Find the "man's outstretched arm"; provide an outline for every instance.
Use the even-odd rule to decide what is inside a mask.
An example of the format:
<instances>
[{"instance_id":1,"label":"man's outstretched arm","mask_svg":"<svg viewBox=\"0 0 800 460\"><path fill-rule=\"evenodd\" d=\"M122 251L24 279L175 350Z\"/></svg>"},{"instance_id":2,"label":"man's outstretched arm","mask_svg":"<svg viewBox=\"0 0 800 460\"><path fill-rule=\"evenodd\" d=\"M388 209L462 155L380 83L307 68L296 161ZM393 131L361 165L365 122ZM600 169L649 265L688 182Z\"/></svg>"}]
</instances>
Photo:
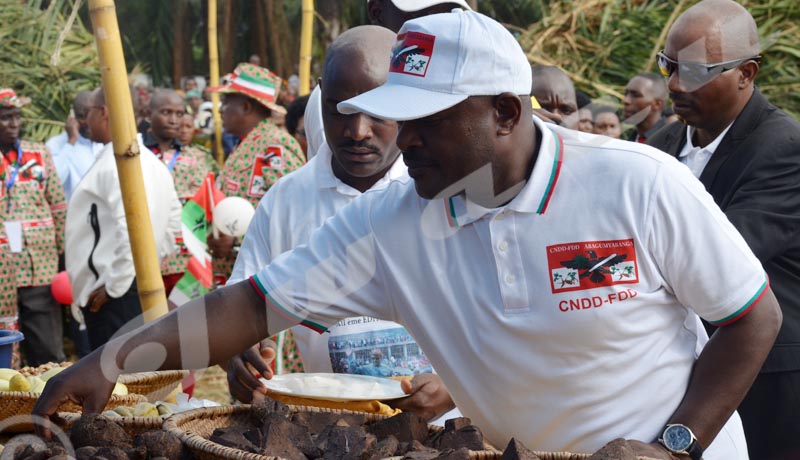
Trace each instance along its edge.
<instances>
[{"instance_id":1,"label":"man's outstretched arm","mask_svg":"<svg viewBox=\"0 0 800 460\"><path fill-rule=\"evenodd\" d=\"M50 380L34 408L34 415L46 417L52 416L62 402L70 400L81 405L87 413L101 412L109 398L119 373L201 368L221 363L255 343L268 336L266 305L248 281L243 281L212 292L203 297L191 301L165 316L111 341Z\"/></svg>"}]
</instances>

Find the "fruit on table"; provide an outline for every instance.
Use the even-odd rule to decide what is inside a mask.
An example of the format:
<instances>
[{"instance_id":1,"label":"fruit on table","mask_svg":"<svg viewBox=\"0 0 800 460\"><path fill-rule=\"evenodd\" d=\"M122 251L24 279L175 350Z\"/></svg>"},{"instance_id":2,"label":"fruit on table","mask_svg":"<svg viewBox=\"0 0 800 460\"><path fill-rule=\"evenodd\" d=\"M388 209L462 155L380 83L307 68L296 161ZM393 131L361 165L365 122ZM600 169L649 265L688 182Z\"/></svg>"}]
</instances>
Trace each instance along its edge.
<instances>
[{"instance_id":1,"label":"fruit on table","mask_svg":"<svg viewBox=\"0 0 800 460\"><path fill-rule=\"evenodd\" d=\"M20 374L12 376L9 382L9 386L8 390L12 392L25 392L30 391L32 386L29 380Z\"/></svg>"},{"instance_id":2,"label":"fruit on table","mask_svg":"<svg viewBox=\"0 0 800 460\"><path fill-rule=\"evenodd\" d=\"M0 368L0 380L5 380L7 381L11 379L14 375L18 375L20 373L14 369Z\"/></svg>"},{"instance_id":3,"label":"fruit on table","mask_svg":"<svg viewBox=\"0 0 800 460\"><path fill-rule=\"evenodd\" d=\"M55 367L46 372L45 372L39 376L42 380L46 382L47 381L52 377L56 375L66 369L65 367Z\"/></svg>"},{"instance_id":4,"label":"fruit on table","mask_svg":"<svg viewBox=\"0 0 800 460\"><path fill-rule=\"evenodd\" d=\"M27 372L26 376L14 369L0 368L0 392L20 391L38 393L42 392L48 380L64 370L67 367L57 366L54 365L45 372L37 375L31 375ZM129 394L128 389L124 384L117 383L114 388L112 394L117 395L124 396ZM40 368L29 368L30 371L42 370L41 366Z\"/></svg>"},{"instance_id":5,"label":"fruit on table","mask_svg":"<svg viewBox=\"0 0 800 460\"><path fill-rule=\"evenodd\" d=\"M129 394L128 388L123 384L121 383L116 383L114 388L112 392L112 395L117 395L124 396Z\"/></svg>"},{"instance_id":6,"label":"fruit on table","mask_svg":"<svg viewBox=\"0 0 800 460\"><path fill-rule=\"evenodd\" d=\"M166 404L162 403L154 404L147 402L137 403L136 407L120 406L116 407L112 410L107 410L102 413L102 415L108 418L133 417L164 417L174 414L173 408Z\"/></svg>"}]
</instances>

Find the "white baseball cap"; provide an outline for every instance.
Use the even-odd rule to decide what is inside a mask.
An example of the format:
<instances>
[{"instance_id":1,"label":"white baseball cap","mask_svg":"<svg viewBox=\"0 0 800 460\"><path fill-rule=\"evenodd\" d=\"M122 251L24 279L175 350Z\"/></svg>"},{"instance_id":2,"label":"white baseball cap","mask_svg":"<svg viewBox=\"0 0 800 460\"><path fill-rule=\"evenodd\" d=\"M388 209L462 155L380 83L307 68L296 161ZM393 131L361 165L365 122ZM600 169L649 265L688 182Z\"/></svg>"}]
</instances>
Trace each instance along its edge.
<instances>
[{"instance_id":1,"label":"white baseball cap","mask_svg":"<svg viewBox=\"0 0 800 460\"><path fill-rule=\"evenodd\" d=\"M531 68L525 54L511 33L495 20L474 11L453 12L426 16L406 22L399 32L392 52L387 82L381 86L338 104L337 109L344 114L362 112L381 119L402 121L423 118L454 106L472 96L489 96L509 92L520 95L529 95L531 88Z\"/></svg>"},{"instance_id":2,"label":"white baseball cap","mask_svg":"<svg viewBox=\"0 0 800 460\"><path fill-rule=\"evenodd\" d=\"M391 0L395 7L404 12L413 12L437 5L451 3L456 4L468 10L472 10L465 0Z\"/></svg>"}]
</instances>

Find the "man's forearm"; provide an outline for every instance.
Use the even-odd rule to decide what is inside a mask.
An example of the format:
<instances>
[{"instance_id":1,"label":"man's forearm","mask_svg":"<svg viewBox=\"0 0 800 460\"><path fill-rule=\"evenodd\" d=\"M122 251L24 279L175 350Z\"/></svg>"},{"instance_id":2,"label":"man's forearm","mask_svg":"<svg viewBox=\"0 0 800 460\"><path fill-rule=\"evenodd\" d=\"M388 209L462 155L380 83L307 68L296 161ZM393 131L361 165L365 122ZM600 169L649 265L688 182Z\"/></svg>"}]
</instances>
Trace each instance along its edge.
<instances>
[{"instance_id":1,"label":"man's forearm","mask_svg":"<svg viewBox=\"0 0 800 460\"><path fill-rule=\"evenodd\" d=\"M771 288L747 315L730 325L718 328L697 360L687 392L681 404L671 418L670 423L681 423L691 428L703 448L707 448L744 397L755 379L775 340L782 321L781 312Z\"/></svg>"},{"instance_id":2,"label":"man's forearm","mask_svg":"<svg viewBox=\"0 0 800 460\"><path fill-rule=\"evenodd\" d=\"M127 373L158 370L195 369L221 363L255 343L268 336L265 304L252 287L248 280L213 291L204 297L191 301L165 316L107 344L103 349L103 360L108 363L115 363L117 368Z\"/></svg>"}]
</instances>

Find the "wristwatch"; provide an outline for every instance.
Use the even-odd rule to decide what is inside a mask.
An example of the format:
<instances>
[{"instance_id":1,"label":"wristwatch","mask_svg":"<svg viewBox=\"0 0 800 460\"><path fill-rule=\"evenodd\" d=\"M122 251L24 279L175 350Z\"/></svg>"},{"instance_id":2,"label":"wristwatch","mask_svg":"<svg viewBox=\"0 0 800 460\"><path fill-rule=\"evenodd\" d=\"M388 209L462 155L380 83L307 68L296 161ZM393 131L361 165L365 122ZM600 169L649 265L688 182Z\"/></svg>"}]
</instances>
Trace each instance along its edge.
<instances>
[{"instance_id":1,"label":"wristwatch","mask_svg":"<svg viewBox=\"0 0 800 460\"><path fill-rule=\"evenodd\" d=\"M659 441L664 447L674 454L683 455L687 455L693 460L702 460L703 450L692 431L687 426L680 424L667 424Z\"/></svg>"}]
</instances>

